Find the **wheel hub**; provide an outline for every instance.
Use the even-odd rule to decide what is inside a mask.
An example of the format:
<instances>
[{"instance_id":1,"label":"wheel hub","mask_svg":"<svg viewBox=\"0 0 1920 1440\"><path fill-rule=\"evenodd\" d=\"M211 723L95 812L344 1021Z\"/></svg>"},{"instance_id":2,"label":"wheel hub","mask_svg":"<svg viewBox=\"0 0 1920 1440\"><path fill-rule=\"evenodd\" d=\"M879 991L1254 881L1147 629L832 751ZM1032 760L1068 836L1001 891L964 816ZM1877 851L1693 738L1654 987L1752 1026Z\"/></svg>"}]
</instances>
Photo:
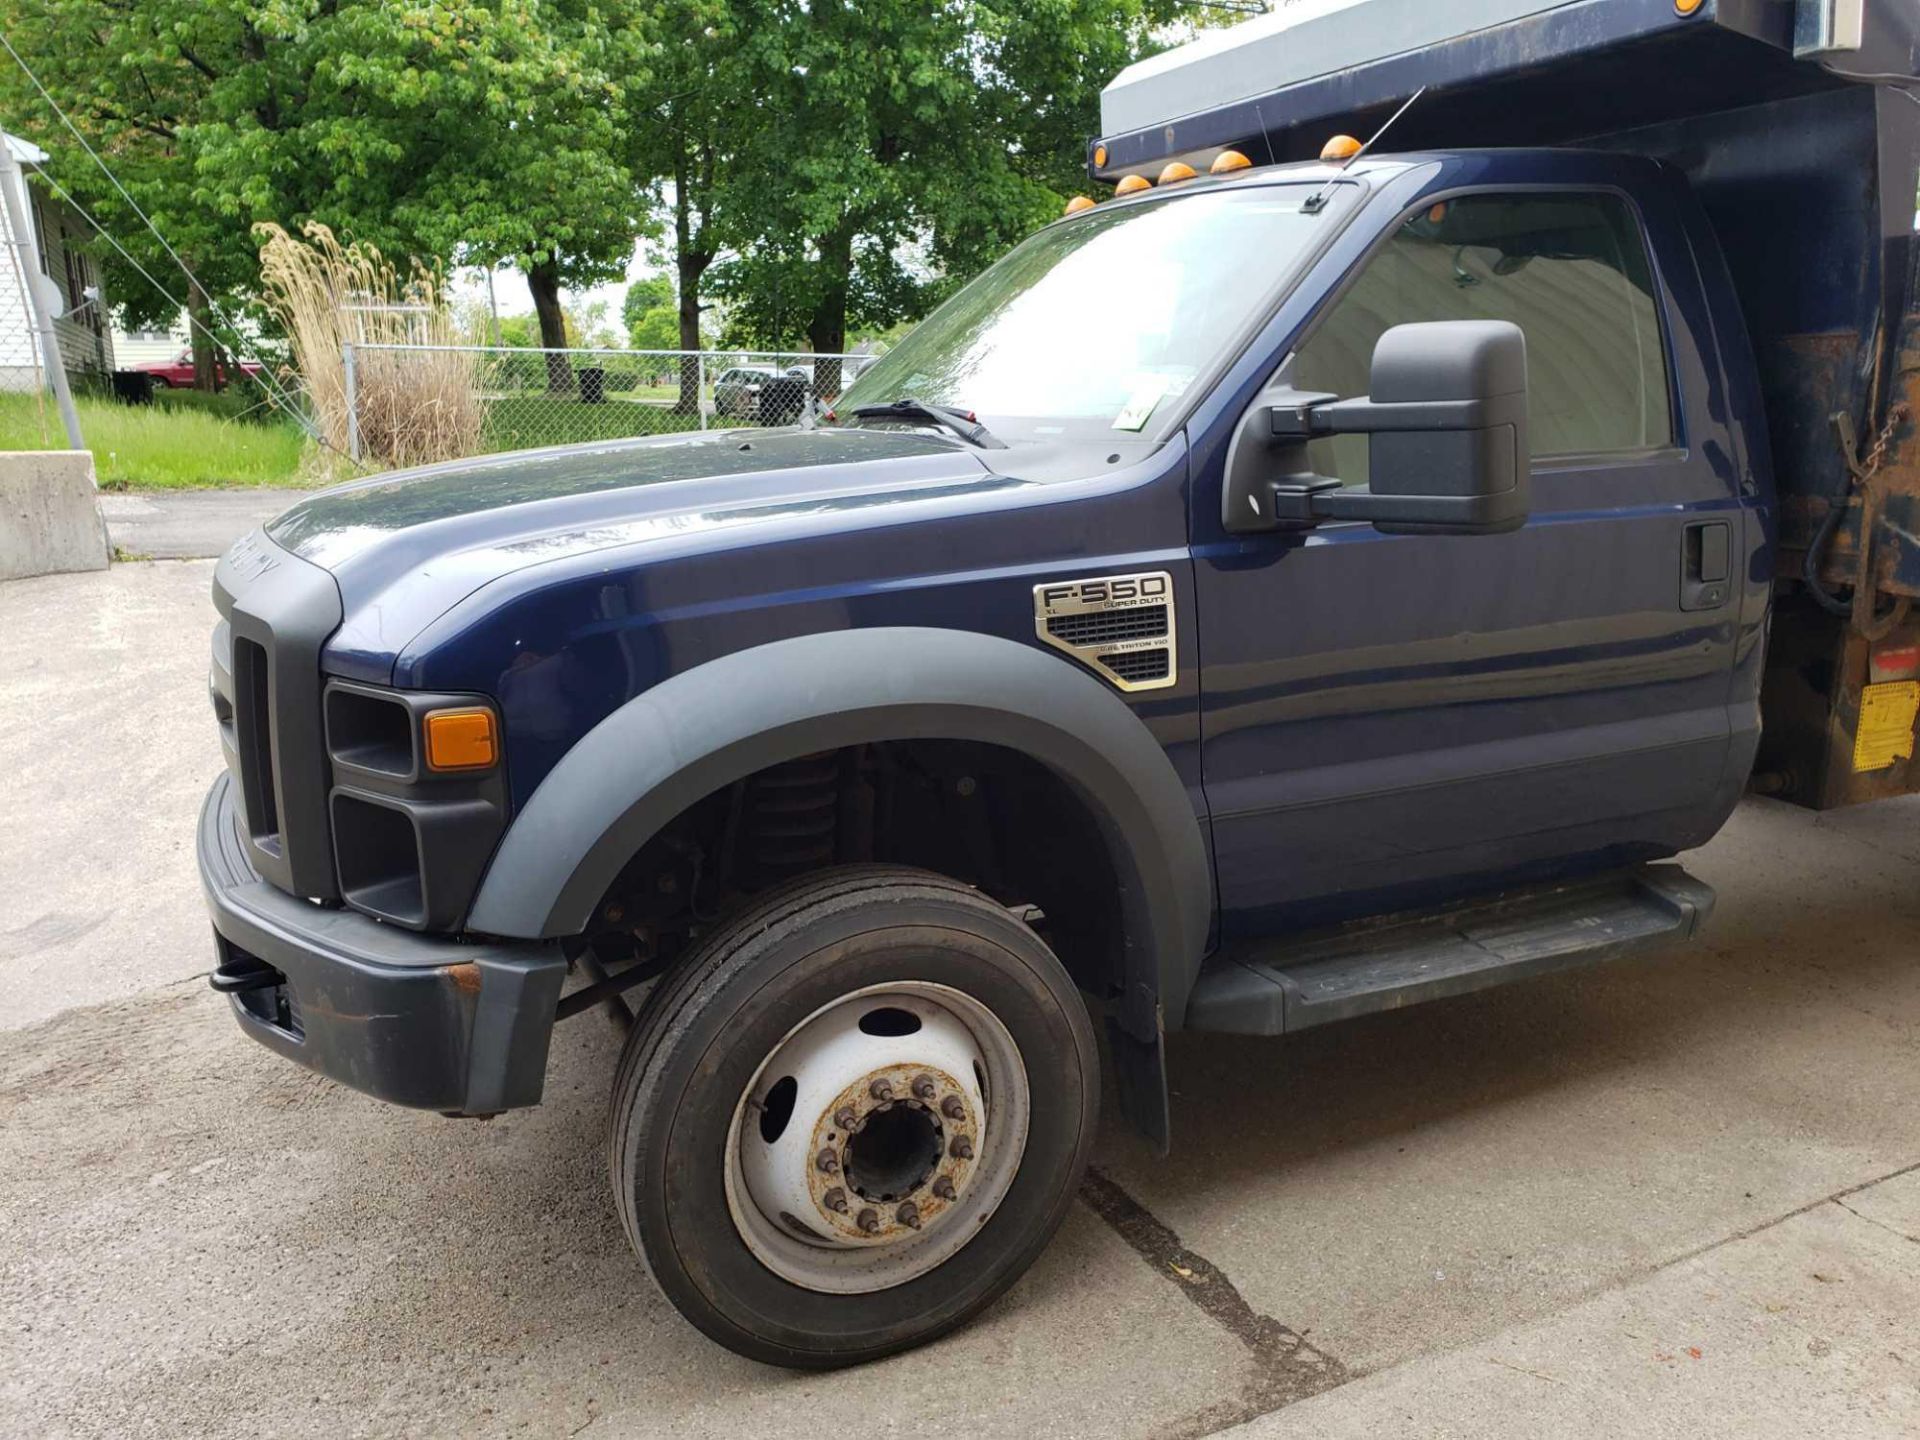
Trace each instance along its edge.
<instances>
[{"instance_id":1,"label":"wheel hub","mask_svg":"<svg viewBox=\"0 0 1920 1440\"><path fill-rule=\"evenodd\" d=\"M735 1121L729 1159L728 1196L736 1226L760 1260L796 1283L827 1290L869 1290L896 1284L937 1264L968 1241L1003 1198L1024 1148L1028 1114L1024 1068L999 1022L968 996L927 982L903 982L847 996L800 1023L770 1054L751 1083Z\"/></svg>"},{"instance_id":2,"label":"wheel hub","mask_svg":"<svg viewBox=\"0 0 1920 1440\"><path fill-rule=\"evenodd\" d=\"M815 1122L808 1187L816 1220L830 1238L856 1244L891 1243L938 1221L959 1198L968 1181L979 1131L977 1090L934 1066L892 1065L862 1075L833 1098Z\"/></svg>"}]
</instances>

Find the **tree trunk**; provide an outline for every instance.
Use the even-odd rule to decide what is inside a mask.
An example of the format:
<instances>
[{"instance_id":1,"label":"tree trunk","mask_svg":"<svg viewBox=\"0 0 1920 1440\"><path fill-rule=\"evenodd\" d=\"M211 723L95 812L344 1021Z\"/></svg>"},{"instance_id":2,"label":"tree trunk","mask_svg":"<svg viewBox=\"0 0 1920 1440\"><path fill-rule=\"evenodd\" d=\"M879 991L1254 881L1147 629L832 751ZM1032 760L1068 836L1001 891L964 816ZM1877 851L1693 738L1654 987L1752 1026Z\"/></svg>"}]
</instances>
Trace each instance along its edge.
<instances>
[{"instance_id":1,"label":"tree trunk","mask_svg":"<svg viewBox=\"0 0 1920 1440\"><path fill-rule=\"evenodd\" d=\"M684 351L697 351L701 349L699 285L704 272L713 258L710 254L680 248L675 252L678 281L678 308L679 348ZM683 356L680 362L680 391L677 407L679 413L690 416L698 414L700 362L694 356Z\"/></svg>"},{"instance_id":2,"label":"tree trunk","mask_svg":"<svg viewBox=\"0 0 1920 1440\"><path fill-rule=\"evenodd\" d=\"M808 340L816 356L838 356L845 348L852 262L853 226L849 220L832 233L819 238L818 245L823 280L818 301L808 322ZM815 359L814 395L829 405L840 393L842 364L838 358Z\"/></svg>"},{"instance_id":3,"label":"tree trunk","mask_svg":"<svg viewBox=\"0 0 1920 1440\"><path fill-rule=\"evenodd\" d=\"M193 388L198 391L211 393L219 388L214 341L211 333L212 309L209 297L197 283L190 283L188 305L190 340L194 374Z\"/></svg>"},{"instance_id":4,"label":"tree trunk","mask_svg":"<svg viewBox=\"0 0 1920 1440\"><path fill-rule=\"evenodd\" d=\"M561 302L558 260L550 259L530 266L526 273L537 316L542 348L550 351L564 351L567 347L565 316ZM556 395L571 394L573 387L569 356L550 352L546 358L549 393Z\"/></svg>"},{"instance_id":5,"label":"tree trunk","mask_svg":"<svg viewBox=\"0 0 1920 1440\"><path fill-rule=\"evenodd\" d=\"M703 347L700 331L700 283L713 258L712 252L701 247L695 236L694 201L689 180L691 169L690 158L683 149L676 155L674 213L678 308L679 346L684 351L698 351ZM679 396L676 409L681 416L697 416L700 408L700 362L695 358L683 356L680 363Z\"/></svg>"}]
</instances>

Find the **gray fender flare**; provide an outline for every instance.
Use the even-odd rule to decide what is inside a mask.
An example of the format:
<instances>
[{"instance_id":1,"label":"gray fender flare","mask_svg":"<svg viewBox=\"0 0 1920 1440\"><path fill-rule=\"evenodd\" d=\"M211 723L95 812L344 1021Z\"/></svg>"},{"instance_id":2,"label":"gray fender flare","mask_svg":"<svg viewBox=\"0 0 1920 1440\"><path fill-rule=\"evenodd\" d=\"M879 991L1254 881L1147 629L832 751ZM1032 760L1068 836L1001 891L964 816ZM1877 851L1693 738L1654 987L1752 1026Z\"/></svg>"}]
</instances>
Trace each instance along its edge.
<instances>
[{"instance_id":1,"label":"gray fender flare","mask_svg":"<svg viewBox=\"0 0 1920 1440\"><path fill-rule=\"evenodd\" d=\"M581 933L618 872L649 838L702 797L762 768L830 748L888 740L945 739L987 742L1021 752L1055 772L1082 797L1098 820L1119 882L1126 954L1123 1023L1138 1039L1156 1044L1163 1017L1177 1027L1204 952L1211 922L1212 872L1193 803L1159 743L1116 693L1071 663L1027 645L970 631L900 627L817 633L739 651L683 672L624 704L583 736L544 779L513 822L487 872L468 920L472 931L535 940Z\"/></svg>"}]
</instances>

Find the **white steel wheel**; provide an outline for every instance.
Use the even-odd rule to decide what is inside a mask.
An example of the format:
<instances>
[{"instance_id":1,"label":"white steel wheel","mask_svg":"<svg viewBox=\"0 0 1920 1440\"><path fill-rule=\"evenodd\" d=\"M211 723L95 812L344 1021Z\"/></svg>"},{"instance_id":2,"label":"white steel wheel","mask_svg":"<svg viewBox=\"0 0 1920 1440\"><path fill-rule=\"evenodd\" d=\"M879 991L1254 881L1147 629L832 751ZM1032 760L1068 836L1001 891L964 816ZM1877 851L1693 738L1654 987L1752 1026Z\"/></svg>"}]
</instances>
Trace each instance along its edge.
<instances>
[{"instance_id":1,"label":"white steel wheel","mask_svg":"<svg viewBox=\"0 0 1920 1440\"><path fill-rule=\"evenodd\" d=\"M826 1006L793 1028L761 1066L737 1105L727 1149L727 1196L732 1218L753 1255L782 1278L814 1291L852 1293L894 1286L937 1267L971 1239L1004 1198L1025 1150L1030 1102L1026 1070L1007 1028L979 1002L951 987L914 980L866 987Z\"/></svg>"},{"instance_id":2,"label":"white steel wheel","mask_svg":"<svg viewBox=\"0 0 1920 1440\"><path fill-rule=\"evenodd\" d=\"M913 1347L968 1321L1025 1273L1070 1210L1095 1137L1099 1091L1098 1052L1086 1006L1060 961L1020 918L964 884L902 867L862 866L823 871L760 897L714 929L655 987L628 1040L614 1085L609 1152L615 1199L627 1234L672 1304L709 1336L745 1356L797 1368L841 1367Z\"/></svg>"}]
</instances>

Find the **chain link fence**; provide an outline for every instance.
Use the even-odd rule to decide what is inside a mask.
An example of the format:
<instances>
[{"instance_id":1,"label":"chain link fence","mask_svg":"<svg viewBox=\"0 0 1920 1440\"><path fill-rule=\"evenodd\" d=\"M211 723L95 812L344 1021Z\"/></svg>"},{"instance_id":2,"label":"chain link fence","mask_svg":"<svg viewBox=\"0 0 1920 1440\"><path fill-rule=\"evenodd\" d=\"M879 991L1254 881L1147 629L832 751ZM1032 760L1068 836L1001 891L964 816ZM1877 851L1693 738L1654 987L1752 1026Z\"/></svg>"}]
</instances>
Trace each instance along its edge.
<instances>
[{"instance_id":1,"label":"chain link fence","mask_svg":"<svg viewBox=\"0 0 1920 1440\"><path fill-rule=\"evenodd\" d=\"M551 350L507 347L354 343L343 347L347 450L354 460L378 465L429 453L442 460L528 448L722 428L791 425L817 405L829 408L873 356L800 352L719 351Z\"/></svg>"},{"instance_id":2,"label":"chain link fence","mask_svg":"<svg viewBox=\"0 0 1920 1440\"><path fill-rule=\"evenodd\" d=\"M32 270L37 269L33 237L14 234L10 205L0 204L0 398L0 413L5 413L7 433L20 432L20 444L31 440L37 426L47 449L62 444L60 416L54 412L36 317L28 287ZM0 173L0 184L7 183L4 173Z\"/></svg>"}]
</instances>

